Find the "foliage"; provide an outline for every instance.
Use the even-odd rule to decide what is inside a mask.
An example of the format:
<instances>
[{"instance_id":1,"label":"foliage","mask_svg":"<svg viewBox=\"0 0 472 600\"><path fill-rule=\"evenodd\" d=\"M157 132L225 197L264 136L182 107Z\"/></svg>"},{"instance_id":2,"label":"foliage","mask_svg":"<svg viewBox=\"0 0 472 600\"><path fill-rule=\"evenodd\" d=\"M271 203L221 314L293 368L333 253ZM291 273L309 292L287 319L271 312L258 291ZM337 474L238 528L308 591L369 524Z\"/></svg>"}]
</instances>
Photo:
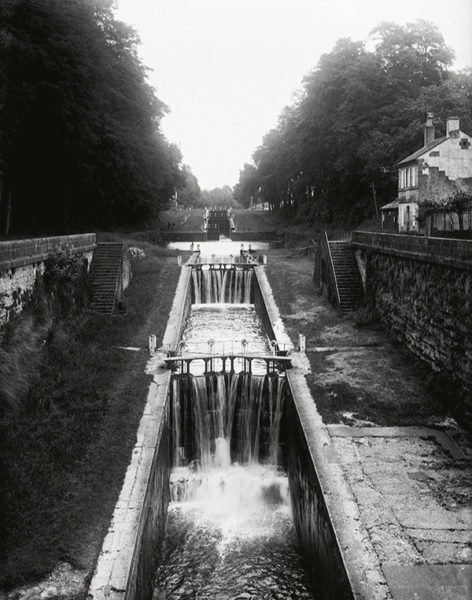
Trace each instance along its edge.
<instances>
[{"instance_id":1,"label":"foliage","mask_svg":"<svg viewBox=\"0 0 472 600\"><path fill-rule=\"evenodd\" d=\"M107 228L124 223L137 223L156 213L172 196L178 176L179 153L165 139L160 129L160 122L167 109L147 82L146 71L137 54L138 37L133 29L115 19L112 0L7 0L1 13L0 44L2 55L0 71L0 160L3 165L3 190L1 198L0 215L4 232L66 232L93 227Z\"/></svg>"},{"instance_id":2,"label":"foliage","mask_svg":"<svg viewBox=\"0 0 472 600\"><path fill-rule=\"evenodd\" d=\"M426 214L455 212L457 213L472 210L472 194L462 190L456 190L454 193L440 201L437 199L432 200L428 199L421 204Z\"/></svg>"},{"instance_id":3,"label":"foliage","mask_svg":"<svg viewBox=\"0 0 472 600\"><path fill-rule=\"evenodd\" d=\"M238 203L234 197L233 192L229 186L224 186L221 188L217 187L210 190L205 190L202 192L201 201L203 206L212 207L212 206L223 207L237 207Z\"/></svg>"},{"instance_id":4,"label":"foliage","mask_svg":"<svg viewBox=\"0 0 472 600\"><path fill-rule=\"evenodd\" d=\"M186 208L191 207L201 207L202 203L201 190L196 177L192 172L190 167L184 164L180 172L182 181L177 187L177 198L179 205Z\"/></svg>"},{"instance_id":5,"label":"foliage","mask_svg":"<svg viewBox=\"0 0 472 600\"><path fill-rule=\"evenodd\" d=\"M41 360L44 346L52 334L59 321L82 314L89 300L89 286L87 278L86 264L81 255L69 256L64 252L46 260L44 274L36 280L34 288L23 301L23 312L16 316L12 316L3 329L0 347L0 416L9 410L21 408L36 383L38 366Z\"/></svg>"},{"instance_id":6,"label":"foliage","mask_svg":"<svg viewBox=\"0 0 472 600\"><path fill-rule=\"evenodd\" d=\"M472 193L457 189L449 196L442 198L434 198L428 199L421 204L421 211L424 216L433 216L441 214L444 215L457 214L459 227L460 232L464 230L464 215L472 211Z\"/></svg>"},{"instance_id":7,"label":"foliage","mask_svg":"<svg viewBox=\"0 0 472 600\"><path fill-rule=\"evenodd\" d=\"M422 145L424 114L431 110L435 113L439 134L444 131L446 117L453 113L460 117L462 129L472 130L472 71L457 73L448 71L454 55L435 26L423 20L403 26L392 23L382 23L372 33L374 50L368 50L363 43L346 39L339 40L332 51L322 56L316 68L304 78L302 91L294 103L282 112L277 127L266 134L261 145L253 154L254 165L244 165L234 194L245 207L252 197L260 196L274 208L280 208L304 221L344 224L352 224L373 216L381 205L393 200L396 192L396 174L392 165Z\"/></svg>"}]
</instances>

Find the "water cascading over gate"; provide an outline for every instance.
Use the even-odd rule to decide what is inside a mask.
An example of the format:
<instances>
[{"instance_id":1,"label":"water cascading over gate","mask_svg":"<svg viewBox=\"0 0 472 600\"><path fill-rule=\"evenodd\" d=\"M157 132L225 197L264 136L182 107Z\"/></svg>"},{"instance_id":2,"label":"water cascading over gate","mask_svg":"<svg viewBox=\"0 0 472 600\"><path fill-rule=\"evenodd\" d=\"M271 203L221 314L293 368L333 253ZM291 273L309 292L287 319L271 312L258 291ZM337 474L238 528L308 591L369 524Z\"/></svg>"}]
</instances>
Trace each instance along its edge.
<instances>
[{"instance_id":1,"label":"water cascading over gate","mask_svg":"<svg viewBox=\"0 0 472 600\"><path fill-rule=\"evenodd\" d=\"M252 297L252 290L253 270L249 268L240 268L236 267L224 268L194 268L192 271L192 284L193 288L192 299L194 304L222 303L247 304L251 303Z\"/></svg>"},{"instance_id":2,"label":"water cascading over gate","mask_svg":"<svg viewBox=\"0 0 472 600\"><path fill-rule=\"evenodd\" d=\"M207 469L213 466L228 467L233 463L246 464L257 462L278 465L280 450L279 445L280 425L284 402L284 378L274 375L263 376L232 372L227 374L217 373L199 376L185 375L174 378L172 390L172 422L174 457L174 465L180 467L195 461L201 469Z\"/></svg>"},{"instance_id":3,"label":"water cascading over gate","mask_svg":"<svg viewBox=\"0 0 472 600\"><path fill-rule=\"evenodd\" d=\"M287 387L283 373L264 374L265 365L254 373L239 370L235 360L230 371L203 371L174 375L171 390L171 420L173 455L173 468L170 482L171 502L169 506L161 563L157 571L153 600L206 600L240 598L277 598L310 600L312 596L293 525L287 478L283 469L285 440L282 427ZM192 302L199 305L192 309L183 338L183 349L193 357L208 340L215 354L227 347L243 345L250 352L266 355L269 351L269 341L251 303L253 296L253 270L249 268L197 268L192 271ZM219 369L219 361L210 362Z\"/></svg>"}]
</instances>

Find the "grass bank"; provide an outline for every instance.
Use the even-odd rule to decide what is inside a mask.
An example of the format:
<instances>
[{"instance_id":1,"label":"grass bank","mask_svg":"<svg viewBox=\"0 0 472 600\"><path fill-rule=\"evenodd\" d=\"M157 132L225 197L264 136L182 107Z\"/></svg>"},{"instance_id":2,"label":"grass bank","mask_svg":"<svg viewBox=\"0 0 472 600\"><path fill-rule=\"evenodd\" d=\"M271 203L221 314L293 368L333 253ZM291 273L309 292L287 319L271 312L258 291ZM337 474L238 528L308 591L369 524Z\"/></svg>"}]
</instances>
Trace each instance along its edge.
<instances>
[{"instance_id":1,"label":"grass bank","mask_svg":"<svg viewBox=\"0 0 472 600\"><path fill-rule=\"evenodd\" d=\"M385 426L420 425L433 425L443 422L447 412L441 391L433 390L433 375L427 366L412 358L406 350L391 342L381 328L356 326L356 315L341 315L317 292L312 277L313 263L311 258L284 250L269 250L268 276L276 301L292 341L297 344L298 332L306 336L307 356L310 362L311 372L307 377L308 384L325 423L363 424L367 423Z\"/></svg>"},{"instance_id":2,"label":"grass bank","mask_svg":"<svg viewBox=\"0 0 472 600\"><path fill-rule=\"evenodd\" d=\"M148 358L147 341L151 332L162 340L180 271L173 252L140 243L146 254L144 259L132 259L133 278L125 295L126 315L110 318L85 313L79 318L70 318L57 323L44 343L39 358L35 383L22 405L4 414L1 423L0 439L2 492L2 513L0 569L0 588L6 588L42 577L60 562L67 562L91 574L116 502L135 441L137 428L145 401L150 378L144 372Z\"/></svg>"}]
</instances>

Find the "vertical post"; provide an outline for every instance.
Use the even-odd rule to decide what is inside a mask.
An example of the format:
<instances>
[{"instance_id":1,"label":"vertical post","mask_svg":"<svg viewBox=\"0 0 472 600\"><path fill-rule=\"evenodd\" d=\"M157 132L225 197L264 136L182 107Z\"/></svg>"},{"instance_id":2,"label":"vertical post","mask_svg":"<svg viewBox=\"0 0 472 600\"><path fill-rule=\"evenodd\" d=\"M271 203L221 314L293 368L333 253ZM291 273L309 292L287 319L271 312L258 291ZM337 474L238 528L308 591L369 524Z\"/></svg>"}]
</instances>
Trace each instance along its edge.
<instances>
[{"instance_id":1,"label":"vertical post","mask_svg":"<svg viewBox=\"0 0 472 600\"><path fill-rule=\"evenodd\" d=\"M213 362L211 357L213 353L213 349L215 342L214 340L210 338L208 341L209 350L210 358L210 371L213 371Z\"/></svg>"},{"instance_id":2,"label":"vertical post","mask_svg":"<svg viewBox=\"0 0 472 600\"><path fill-rule=\"evenodd\" d=\"M301 334L298 335L299 345L299 352L304 353L306 352L306 339L305 335Z\"/></svg>"},{"instance_id":3,"label":"vertical post","mask_svg":"<svg viewBox=\"0 0 472 600\"><path fill-rule=\"evenodd\" d=\"M150 335L148 340L149 350L151 356L154 355L156 347L156 337L153 333L152 335Z\"/></svg>"}]
</instances>

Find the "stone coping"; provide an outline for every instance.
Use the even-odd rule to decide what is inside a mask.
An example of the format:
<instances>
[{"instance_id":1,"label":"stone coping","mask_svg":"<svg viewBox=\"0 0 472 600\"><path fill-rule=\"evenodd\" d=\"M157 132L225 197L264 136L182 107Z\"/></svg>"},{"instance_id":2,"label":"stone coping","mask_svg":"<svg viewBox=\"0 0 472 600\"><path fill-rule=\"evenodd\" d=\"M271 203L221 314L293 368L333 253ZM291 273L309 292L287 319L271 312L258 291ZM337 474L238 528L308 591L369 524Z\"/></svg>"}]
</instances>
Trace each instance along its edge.
<instances>
[{"instance_id":1,"label":"stone coping","mask_svg":"<svg viewBox=\"0 0 472 600\"><path fill-rule=\"evenodd\" d=\"M176 350L181 337L182 327L186 315L185 313L189 296L189 288L192 271L188 266L183 266L181 271L169 317L162 343L162 348L167 352L173 352Z\"/></svg>"},{"instance_id":2,"label":"stone coping","mask_svg":"<svg viewBox=\"0 0 472 600\"><path fill-rule=\"evenodd\" d=\"M162 367L164 354L156 353L148 363L148 371L153 372L154 377L150 385L146 404L137 433L137 440L133 450L122 488L108 530L87 595L88 600L124 600L129 578L132 571L135 558L135 549L138 545L139 539L140 527L153 460L161 439L164 420L164 414L172 372Z\"/></svg>"},{"instance_id":3,"label":"stone coping","mask_svg":"<svg viewBox=\"0 0 472 600\"><path fill-rule=\"evenodd\" d=\"M468 270L472 270L472 240L468 240L430 237L407 234L398 234L374 232L353 231L351 244L357 248L368 249L378 252L402 257L409 259L417 260L450 266Z\"/></svg>"},{"instance_id":4,"label":"stone coping","mask_svg":"<svg viewBox=\"0 0 472 600\"><path fill-rule=\"evenodd\" d=\"M286 331L281 318L280 313L274 298L265 270L264 266L255 266L254 271L264 302L269 320L271 324L277 344L282 348L289 350L293 350L293 345Z\"/></svg>"},{"instance_id":5,"label":"stone coping","mask_svg":"<svg viewBox=\"0 0 472 600\"><path fill-rule=\"evenodd\" d=\"M42 262L51 256L61 251L84 252L90 252L96 247L96 236L93 232L87 234L83 234L64 236L55 236L39 238L5 241L0 242L0 271L23 266L29 264Z\"/></svg>"}]
</instances>

